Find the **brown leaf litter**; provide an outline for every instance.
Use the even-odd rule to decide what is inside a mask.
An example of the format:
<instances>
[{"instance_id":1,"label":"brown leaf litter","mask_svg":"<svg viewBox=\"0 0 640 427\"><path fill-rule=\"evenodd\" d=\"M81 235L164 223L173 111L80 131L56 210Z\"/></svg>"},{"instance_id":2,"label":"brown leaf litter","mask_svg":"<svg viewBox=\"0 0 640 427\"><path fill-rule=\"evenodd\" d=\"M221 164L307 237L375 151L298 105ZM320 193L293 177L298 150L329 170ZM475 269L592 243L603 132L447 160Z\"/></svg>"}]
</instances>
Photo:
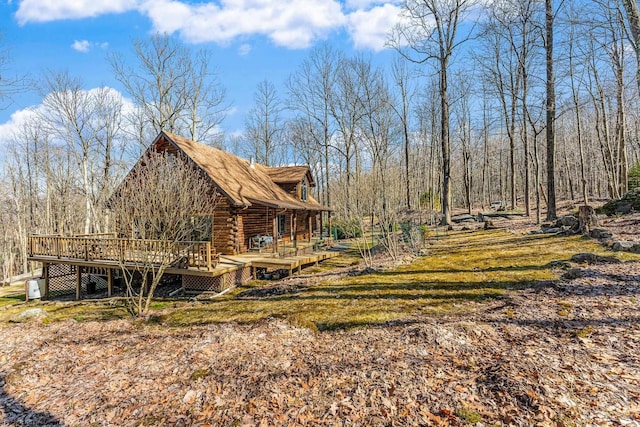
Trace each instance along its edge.
<instances>
[{"instance_id":1,"label":"brown leaf litter","mask_svg":"<svg viewBox=\"0 0 640 427\"><path fill-rule=\"evenodd\" d=\"M479 420L486 425L636 425L640 424L640 328L638 323L639 263L584 265L586 273L575 279L550 282L547 286L510 292L506 298L480 305L462 314L385 327L314 333L276 318L254 324L216 324L184 328L169 328L127 320L80 323L72 320L46 325L36 322L1 326L0 363L0 425L99 425L110 426L169 425L462 425Z\"/></svg>"}]
</instances>

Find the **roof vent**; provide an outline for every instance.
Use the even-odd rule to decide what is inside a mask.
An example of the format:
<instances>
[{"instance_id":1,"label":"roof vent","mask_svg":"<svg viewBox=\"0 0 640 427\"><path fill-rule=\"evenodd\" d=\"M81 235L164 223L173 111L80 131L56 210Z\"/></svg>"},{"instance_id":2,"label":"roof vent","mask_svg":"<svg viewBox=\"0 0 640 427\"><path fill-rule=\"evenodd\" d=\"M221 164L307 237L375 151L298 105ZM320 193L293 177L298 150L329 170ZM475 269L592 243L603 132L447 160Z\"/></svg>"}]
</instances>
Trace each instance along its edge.
<instances>
[{"instance_id":1,"label":"roof vent","mask_svg":"<svg viewBox=\"0 0 640 427\"><path fill-rule=\"evenodd\" d=\"M249 161L250 165L250 166L253 170L255 167L253 159L253 157L251 156Z\"/></svg>"}]
</instances>

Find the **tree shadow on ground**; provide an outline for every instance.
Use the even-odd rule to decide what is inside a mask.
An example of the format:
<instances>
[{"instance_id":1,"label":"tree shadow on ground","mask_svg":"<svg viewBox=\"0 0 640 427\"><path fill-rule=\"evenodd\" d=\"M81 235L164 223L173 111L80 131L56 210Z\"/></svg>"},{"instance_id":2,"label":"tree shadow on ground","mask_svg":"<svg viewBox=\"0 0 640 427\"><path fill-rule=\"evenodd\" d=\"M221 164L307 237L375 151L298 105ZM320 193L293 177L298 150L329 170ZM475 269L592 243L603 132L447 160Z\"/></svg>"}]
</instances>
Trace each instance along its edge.
<instances>
[{"instance_id":1,"label":"tree shadow on ground","mask_svg":"<svg viewBox=\"0 0 640 427\"><path fill-rule=\"evenodd\" d=\"M0 414L0 424L27 426L48 427L62 427L65 425L52 415L46 412L36 411L27 407L6 392L4 386L5 384L4 375L0 372L0 409L3 411Z\"/></svg>"},{"instance_id":2,"label":"tree shadow on ground","mask_svg":"<svg viewBox=\"0 0 640 427\"><path fill-rule=\"evenodd\" d=\"M612 317L569 319L480 319L492 324L508 324L528 328L535 328L542 331L546 334L560 338L569 336L572 337L580 337L582 334L587 335L599 333L599 328L606 327L632 327L638 324L640 317L636 316L630 316L620 318Z\"/></svg>"}]
</instances>

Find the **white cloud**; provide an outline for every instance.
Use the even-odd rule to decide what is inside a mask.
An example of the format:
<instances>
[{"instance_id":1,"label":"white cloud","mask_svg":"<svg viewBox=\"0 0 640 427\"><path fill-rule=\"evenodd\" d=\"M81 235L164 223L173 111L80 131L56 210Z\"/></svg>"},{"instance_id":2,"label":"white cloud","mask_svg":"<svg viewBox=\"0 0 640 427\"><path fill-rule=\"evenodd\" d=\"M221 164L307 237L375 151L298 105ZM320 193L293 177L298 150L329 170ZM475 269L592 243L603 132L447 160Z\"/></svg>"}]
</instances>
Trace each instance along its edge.
<instances>
[{"instance_id":1,"label":"white cloud","mask_svg":"<svg viewBox=\"0 0 640 427\"><path fill-rule=\"evenodd\" d=\"M47 22L65 19L75 19L92 17L108 13L120 13L136 9L139 0L61 0L55 1L51 0L47 1L37 0L21 0L15 16L21 26L29 22Z\"/></svg>"},{"instance_id":2,"label":"white cloud","mask_svg":"<svg viewBox=\"0 0 640 427\"><path fill-rule=\"evenodd\" d=\"M345 3L346 8L350 10L366 10L370 9L374 6L378 6L383 5L388 3L395 4L399 4L403 2L396 0L386 0L388 1L382 0L346 0Z\"/></svg>"},{"instance_id":3,"label":"white cloud","mask_svg":"<svg viewBox=\"0 0 640 427\"><path fill-rule=\"evenodd\" d=\"M349 32L354 44L358 48L369 48L378 51L384 49L391 30L401 19L400 13L402 8L392 4L386 4L382 6L377 6L369 10L358 10L348 15L349 21L347 25Z\"/></svg>"},{"instance_id":4,"label":"white cloud","mask_svg":"<svg viewBox=\"0 0 640 427\"><path fill-rule=\"evenodd\" d=\"M274 44L293 49L310 47L315 41L327 38L333 32L345 28L349 33L356 47L382 49L388 33L398 20L399 0L313 0L293 0L283 1L261 0L218 0L192 3L185 0L67 0L63 1L21 0L15 17L21 25L31 22L43 22L67 19L79 19L110 13L121 13L134 10L150 18L154 31L180 34L187 42L196 43L212 42L224 45L240 37L260 35L269 38ZM245 48L241 47L241 55Z\"/></svg>"},{"instance_id":5,"label":"white cloud","mask_svg":"<svg viewBox=\"0 0 640 427\"><path fill-rule=\"evenodd\" d=\"M37 109L42 107L28 107L28 108L16 111L12 113L8 121L4 123L0 123L0 147L7 146L10 144L12 138L31 120L37 116Z\"/></svg>"},{"instance_id":6,"label":"white cloud","mask_svg":"<svg viewBox=\"0 0 640 427\"><path fill-rule=\"evenodd\" d=\"M92 45L89 41L85 40L74 40L73 44L71 45L72 49L73 49L79 52L85 53L89 51L91 49Z\"/></svg>"},{"instance_id":7,"label":"white cloud","mask_svg":"<svg viewBox=\"0 0 640 427\"><path fill-rule=\"evenodd\" d=\"M240 36L253 35L263 35L271 39L275 44L290 48L302 48L310 46L315 40L326 36L329 32L342 26L345 20L340 3L335 0L293 0L286 2L275 2L264 0L223 0L220 4L212 3L189 5L177 0L158 0L146 2L141 9L151 18L155 30L162 32L179 32L185 40L195 43L210 42L225 44Z\"/></svg>"},{"instance_id":8,"label":"white cloud","mask_svg":"<svg viewBox=\"0 0 640 427\"><path fill-rule=\"evenodd\" d=\"M250 53L252 49L252 46L248 44L245 43L240 46L238 50L238 54L241 56L244 56Z\"/></svg>"},{"instance_id":9,"label":"white cloud","mask_svg":"<svg viewBox=\"0 0 640 427\"><path fill-rule=\"evenodd\" d=\"M106 50L110 44L107 42L91 42L87 40L74 40L71 46L71 48L77 51L82 53L86 53L90 51L94 47L98 47L101 49Z\"/></svg>"}]
</instances>

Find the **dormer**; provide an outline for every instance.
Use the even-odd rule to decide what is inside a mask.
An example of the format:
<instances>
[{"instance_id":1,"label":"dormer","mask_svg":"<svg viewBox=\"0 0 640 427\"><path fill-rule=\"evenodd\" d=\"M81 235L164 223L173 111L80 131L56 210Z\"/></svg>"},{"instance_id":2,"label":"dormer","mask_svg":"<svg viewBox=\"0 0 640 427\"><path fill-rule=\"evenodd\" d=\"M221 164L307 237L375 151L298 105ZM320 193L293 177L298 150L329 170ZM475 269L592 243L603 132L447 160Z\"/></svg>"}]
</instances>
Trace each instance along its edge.
<instances>
[{"instance_id":1,"label":"dormer","mask_svg":"<svg viewBox=\"0 0 640 427\"><path fill-rule=\"evenodd\" d=\"M266 172L271 177L272 181L298 200L306 203L310 197L310 188L316 186L308 166L287 166L285 167L275 167L267 168Z\"/></svg>"}]
</instances>

